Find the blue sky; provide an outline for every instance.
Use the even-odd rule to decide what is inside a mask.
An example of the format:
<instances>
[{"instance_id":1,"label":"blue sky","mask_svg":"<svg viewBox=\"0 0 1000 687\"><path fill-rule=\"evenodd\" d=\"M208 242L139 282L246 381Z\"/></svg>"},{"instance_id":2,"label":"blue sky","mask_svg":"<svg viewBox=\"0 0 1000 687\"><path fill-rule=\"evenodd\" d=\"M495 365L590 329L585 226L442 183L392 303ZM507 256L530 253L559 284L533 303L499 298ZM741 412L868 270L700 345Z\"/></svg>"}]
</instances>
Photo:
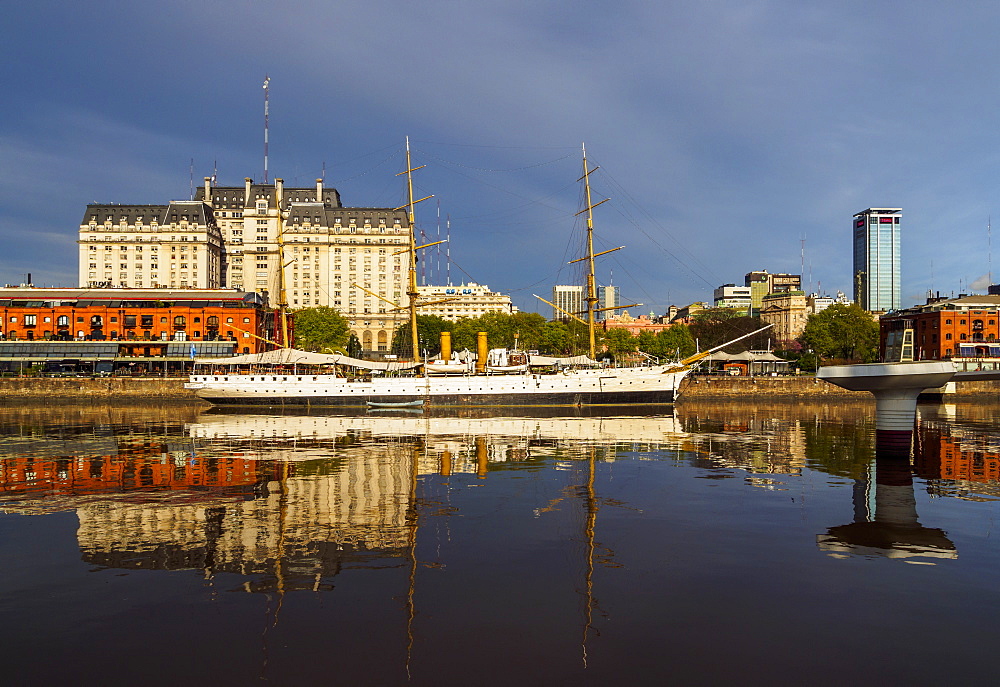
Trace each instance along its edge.
<instances>
[{"instance_id":1,"label":"blue sky","mask_svg":"<svg viewBox=\"0 0 1000 687\"><path fill-rule=\"evenodd\" d=\"M612 198L594 212L599 249L627 246L599 263L599 282L620 285L625 299L661 314L668 304L710 299L712 288L758 269L799 272L805 239L805 281L822 292L851 291L851 214L869 207L903 207L903 305L921 302L928 288L946 293L984 289L992 260L986 223L998 214L1000 4L915 2L543 2L332 2L286 1L41 2L8 4L1 31L3 102L0 123L0 282L19 283L29 271L35 284L76 285L76 233L87 202L157 203L188 197L191 158L196 181L218 167L220 184L262 179L262 78L271 76L270 173L309 186L323 169L348 206L395 206L403 203L403 140L411 138L419 194L436 196L418 207L418 225L430 237L451 217L452 281L475 280L512 295L521 308L551 314L531 293L547 296L553 283L573 282L577 270L565 264L581 253L580 144L601 168L594 176L594 199ZM443 259L432 254L423 262L428 281L444 280Z\"/></svg>"}]
</instances>

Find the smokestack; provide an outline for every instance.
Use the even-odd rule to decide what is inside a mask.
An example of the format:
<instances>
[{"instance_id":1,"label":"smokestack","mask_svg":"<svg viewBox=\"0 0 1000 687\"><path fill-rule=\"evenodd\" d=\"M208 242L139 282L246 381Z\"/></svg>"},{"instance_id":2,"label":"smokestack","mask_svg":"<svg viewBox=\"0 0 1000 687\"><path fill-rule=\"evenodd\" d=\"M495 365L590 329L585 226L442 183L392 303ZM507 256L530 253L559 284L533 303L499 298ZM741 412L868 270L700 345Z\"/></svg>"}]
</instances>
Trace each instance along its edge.
<instances>
[{"instance_id":1,"label":"smokestack","mask_svg":"<svg viewBox=\"0 0 1000 687\"><path fill-rule=\"evenodd\" d=\"M451 331L442 331L440 334L440 338L441 358L446 362L450 360L452 351L451 338Z\"/></svg>"},{"instance_id":2,"label":"smokestack","mask_svg":"<svg viewBox=\"0 0 1000 687\"><path fill-rule=\"evenodd\" d=\"M316 202L323 202L322 197L323 199L323 180L319 177L316 181Z\"/></svg>"},{"instance_id":3,"label":"smokestack","mask_svg":"<svg viewBox=\"0 0 1000 687\"><path fill-rule=\"evenodd\" d=\"M250 198L249 198L251 190L251 185L254 181L249 177L245 177L245 198L244 205L249 206L250 202Z\"/></svg>"},{"instance_id":4,"label":"smokestack","mask_svg":"<svg viewBox=\"0 0 1000 687\"><path fill-rule=\"evenodd\" d=\"M280 214L281 208L279 204L283 194L283 178L275 178L274 183L275 183L276 195L275 200L276 206Z\"/></svg>"},{"instance_id":5,"label":"smokestack","mask_svg":"<svg viewBox=\"0 0 1000 687\"><path fill-rule=\"evenodd\" d=\"M475 370L477 374L485 374L487 359L489 350L488 347L487 332L477 332L477 358Z\"/></svg>"},{"instance_id":6,"label":"smokestack","mask_svg":"<svg viewBox=\"0 0 1000 687\"><path fill-rule=\"evenodd\" d=\"M204 196L203 201L206 203L211 205L212 201L211 190L211 185L212 177L204 177Z\"/></svg>"}]
</instances>

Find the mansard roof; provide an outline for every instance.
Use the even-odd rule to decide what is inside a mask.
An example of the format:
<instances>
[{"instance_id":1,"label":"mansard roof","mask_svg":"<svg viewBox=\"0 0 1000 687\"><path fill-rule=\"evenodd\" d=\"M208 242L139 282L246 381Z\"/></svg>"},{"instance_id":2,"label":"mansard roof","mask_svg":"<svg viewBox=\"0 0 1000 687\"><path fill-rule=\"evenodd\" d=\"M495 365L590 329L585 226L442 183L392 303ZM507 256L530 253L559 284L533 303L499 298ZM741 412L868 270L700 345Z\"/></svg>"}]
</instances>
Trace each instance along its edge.
<instances>
[{"instance_id":1,"label":"mansard roof","mask_svg":"<svg viewBox=\"0 0 1000 687\"><path fill-rule=\"evenodd\" d=\"M154 216L159 222L167 209L167 205L132 205L110 204L89 204L81 222L82 226L94 221L102 225L108 217L112 217L112 222L117 225L124 218L125 222L130 225L135 224L138 218L142 217L145 221Z\"/></svg>"},{"instance_id":2,"label":"mansard roof","mask_svg":"<svg viewBox=\"0 0 1000 687\"><path fill-rule=\"evenodd\" d=\"M113 225L119 225L124 221L128 225L134 225L140 221L147 224L154 219L161 225L181 221L186 217L189 222L199 225L215 226L215 219L211 208L201 201L172 201L166 205L138 205L92 204L87 206L87 210L81 224L86 225L93 221L103 225L110 216Z\"/></svg>"},{"instance_id":3,"label":"mansard roof","mask_svg":"<svg viewBox=\"0 0 1000 687\"><path fill-rule=\"evenodd\" d=\"M213 205L220 208L227 207L245 207L252 206L257 199L262 198L268 199L268 208L275 208L276 189L273 184L250 184L249 202L247 202L245 186L222 187L218 186L211 187L211 201ZM293 202L316 202L316 187L295 187L283 186L282 195L286 207ZM341 200L339 192L335 188L324 186L322 190L322 202L326 207L341 208ZM194 199L199 200L204 200L204 187L197 187Z\"/></svg>"}]
</instances>

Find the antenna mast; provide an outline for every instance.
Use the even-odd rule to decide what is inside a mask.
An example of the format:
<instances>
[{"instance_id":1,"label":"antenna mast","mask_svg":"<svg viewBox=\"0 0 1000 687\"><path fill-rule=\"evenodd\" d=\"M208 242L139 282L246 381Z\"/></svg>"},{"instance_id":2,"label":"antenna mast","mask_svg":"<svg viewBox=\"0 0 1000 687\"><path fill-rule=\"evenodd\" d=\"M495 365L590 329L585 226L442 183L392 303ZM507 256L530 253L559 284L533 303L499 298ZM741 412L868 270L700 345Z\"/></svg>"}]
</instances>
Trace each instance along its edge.
<instances>
[{"instance_id":1,"label":"antenna mast","mask_svg":"<svg viewBox=\"0 0 1000 687\"><path fill-rule=\"evenodd\" d=\"M189 200L194 200L193 170L194 161L191 157L189 168Z\"/></svg>"},{"instance_id":2,"label":"antenna mast","mask_svg":"<svg viewBox=\"0 0 1000 687\"><path fill-rule=\"evenodd\" d=\"M264 176L263 183L268 184L268 154L269 132L269 76L265 74L265 79L263 84L264 94Z\"/></svg>"}]
</instances>

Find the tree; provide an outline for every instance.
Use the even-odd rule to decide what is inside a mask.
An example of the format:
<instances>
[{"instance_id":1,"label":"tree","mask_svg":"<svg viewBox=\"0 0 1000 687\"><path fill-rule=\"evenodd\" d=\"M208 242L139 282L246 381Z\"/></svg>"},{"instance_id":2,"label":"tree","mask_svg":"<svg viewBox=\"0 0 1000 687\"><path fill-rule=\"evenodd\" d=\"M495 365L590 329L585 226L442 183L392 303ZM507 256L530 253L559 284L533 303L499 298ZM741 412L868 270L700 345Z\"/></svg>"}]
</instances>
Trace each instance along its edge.
<instances>
[{"instance_id":1,"label":"tree","mask_svg":"<svg viewBox=\"0 0 1000 687\"><path fill-rule=\"evenodd\" d=\"M350 335L347 345L347 355L351 357L360 358L363 350L360 341L353 331Z\"/></svg>"},{"instance_id":2,"label":"tree","mask_svg":"<svg viewBox=\"0 0 1000 687\"><path fill-rule=\"evenodd\" d=\"M429 353L438 352L440 347L440 335L442 331L452 331L455 324L439 316L417 314L418 341L421 352L425 350ZM391 348L392 352L407 359L411 357L412 353L411 336L411 324L409 320L397 326L394 332ZM453 336L452 349L461 348L455 345Z\"/></svg>"},{"instance_id":3,"label":"tree","mask_svg":"<svg viewBox=\"0 0 1000 687\"><path fill-rule=\"evenodd\" d=\"M816 314L809 316L805 329L801 338L803 345L821 357L841 359L852 361L873 362L877 355L879 332L878 323L865 311L856 305L835 304Z\"/></svg>"},{"instance_id":4,"label":"tree","mask_svg":"<svg viewBox=\"0 0 1000 687\"><path fill-rule=\"evenodd\" d=\"M656 336L660 352L655 354L662 358L672 358L678 355L682 359L694 354L696 347L694 338L688 325L680 324L674 324L668 329L659 332Z\"/></svg>"},{"instance_id":5,"label":"tree","mask_svg":"<svg viewBox=\"0 0 1000 687\"><path fill-rule=\"evenodd\" d=\"M698 342L701 351L713 348L728 341L762 328L764 325L759 318L744 316L740 310L729 308L716 308L703 311L694 316L694 320L690 326L690 333ZM749 350L763 350L767 348L769 338L773 336L766 330L728 346L724 350L730 353L737 353Z\"/></svg>"},{"instance_id":6,"label":"tree","mask_svg":"<svg viewBox=\"0 0 1000 687\"><path fill-rule=\"evenodd\" d=\"M339 312L332 308L324 306L301 309L292 313L294 328L294 342L296 347L303 350L319 352L329 349L343 353L350 334L348 322Z\"/></svg>"},{"instance_id":7,"label":"tree","mask_svg":"<svg viewBox=\"0 0 1000 687\"><path fill-rule=\"evenodd\" d=\"M622 360L626 355L635 351L637 347L637 339L627 329L619 328L610 328L605 333L603 339L608 351L614 356L616 360Z\"/></svg>"}]
</instances>

